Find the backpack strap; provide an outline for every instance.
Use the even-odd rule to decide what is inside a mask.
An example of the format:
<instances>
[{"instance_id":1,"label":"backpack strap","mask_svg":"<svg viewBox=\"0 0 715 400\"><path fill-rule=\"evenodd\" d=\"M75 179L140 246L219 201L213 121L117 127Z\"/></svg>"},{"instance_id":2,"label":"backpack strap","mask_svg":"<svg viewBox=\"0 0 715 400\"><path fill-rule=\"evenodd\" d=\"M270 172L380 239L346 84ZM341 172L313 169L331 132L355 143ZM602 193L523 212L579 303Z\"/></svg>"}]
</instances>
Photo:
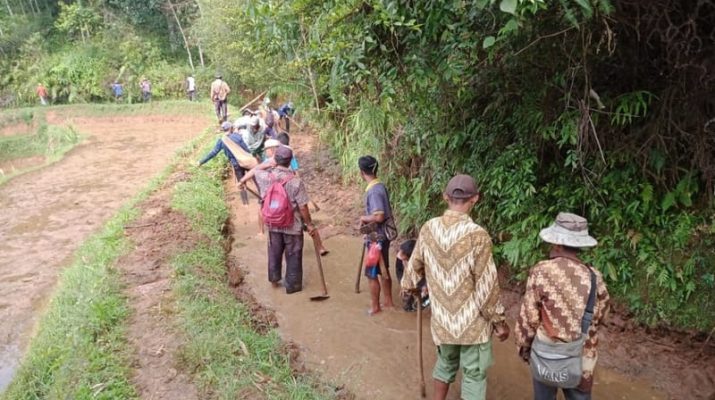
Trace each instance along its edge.
<instances>
[{"instance_id":1,"label":"backpack strap","mask_svg":"<svg viewBox=\"0 0 715 400\"><path fill-rule=\"evenodd\" d=\"M582 318L581 325L581 330L583 334L587 334L588 331L593 319L595 302L596 292L596 276L591 266L590 265L586 265L590 273L591 280L590 291L588 300L584 314Z\"/></svg>"}]
</instances>

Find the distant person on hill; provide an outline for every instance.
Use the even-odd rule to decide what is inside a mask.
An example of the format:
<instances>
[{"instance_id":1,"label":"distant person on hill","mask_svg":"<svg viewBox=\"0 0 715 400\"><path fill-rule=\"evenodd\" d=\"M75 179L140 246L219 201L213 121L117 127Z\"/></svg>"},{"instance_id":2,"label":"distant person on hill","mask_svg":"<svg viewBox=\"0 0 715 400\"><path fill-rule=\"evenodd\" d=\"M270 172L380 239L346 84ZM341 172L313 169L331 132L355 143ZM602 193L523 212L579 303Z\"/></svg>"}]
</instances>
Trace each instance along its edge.
<instances>
[{"instance_id":1,"label":"distant person on hill","mask_svg":"<svg viewBox=\"0 0 715 400\"><path fill-rule=\"evenodd\" d=\"M151 87L151 83L149 79L145 77L141 80L140 84L140 88L142 96L143 102L148 102L151 100L152 94Z\"/></svg>"},{"instance_id":2,"label":"distant person on hill","mask_svg":"<svg viewBox=\"0 0 715 400\"><path fill-rule=\"evenodd\" d=\"M603 322L608 311L609 295L601 273L580 259L581 249L597 246L597 240L588 234L588 221L583 217L569 213L559 213L552 225L540 231L540 238L551 245L548 259L540 262L531 268L515 329L519 355L531 367L535 400L556 400L558 388L562 388L566 400L590 400L595 368L597 358L598 328ZM574 370L551 364L555 358L563 354L565 349L578 368Z\"/></svg>"},{"instance_id":3,"label":"distant person on hill","mask_svg":"<svg viewBox=\"0 0 715 400\"><path fill-rule=\"evenodd\" d=\"M215 111L219 124L226 121L228 116L227 107L227 99L231 90L228 84L223 80L221 75L217 74L214 81L211 83L210 97L215 106Z\"/></svg>"},{"instance_id":4,"label":"distant person on hill","mask_svg":"<svg viewBox=\"0 0 715 400\"><path fill-rule=\"evenodd\" d=\"M45 87L42 83L38 83L37 87L36 88L36 93L38 96L40 100L40 104L44 106L48 104L47 97L48 97L48 93L46 88Z\"/></svg>"},{"instance_id":5,"label":"distant person on hill","mask_svg":"<svg viewBox=\"0 0 715 400\"><path fill-rule=\"evenodd\" d=\"M223 151L227 158L233 169L238 183L247 171L240 166L239 162L229 149L227 149L221 137L217 139L217 141L213 149L198 162L199 167L214 158L219 152ZM222 124L221 129L228 137L232 141L240 146L244 151L249 152L248 146L244 142L240 134L232 131L232 124L227 121ZM248 195L244 188L240 190L241 199L244 204L248 204Z\"/></svg>"},{"instance_id":6,"label":"distant person on hill","mask_svg":"<svg viewBox=\"0 0 715 400\"><path fill-rule=\"evenodd\" d=\"M472 220L470 212L480 199L480 192L473 178L467 175L456 175L449 181L443 194L449 208L440 216L429 220L422 226L412 255L406 269L401 283L403 294L415 292L421 279L426 278L430 293L431 309L431 330L434 343L438 347L437 361L433 371L435 400L444 400L461 366L462 373L461 399L482 400L486 399L487 371L493 361L491 336L494 332L502 342L509 337L509 328L505 321L505 310L500 300L500 290L496 268L492 255L492 241L487 231Z\"/></svg>"},{"instance_id":7,"label":"distant person on hill","mask_svg":"<svg viewBox=\"0 0 715 400\"><path fill-rule=\"evenodd\" d=\"M186 79L186 88L189 101L195 101L195 96L196 88L195 79L191 73Z\"/></svg>"},{"instance_id":8,"label":"distant person on hill","mask_svg":"<svg viewBox=\"0 0 715 400\"><path fill-rule=\"evenodd\" d=\"M123 85L117 81L113 81L115 82L111 85L111 87L115 100L117 103L121 101L123 94Z\"/></svg>"}]
</instances>

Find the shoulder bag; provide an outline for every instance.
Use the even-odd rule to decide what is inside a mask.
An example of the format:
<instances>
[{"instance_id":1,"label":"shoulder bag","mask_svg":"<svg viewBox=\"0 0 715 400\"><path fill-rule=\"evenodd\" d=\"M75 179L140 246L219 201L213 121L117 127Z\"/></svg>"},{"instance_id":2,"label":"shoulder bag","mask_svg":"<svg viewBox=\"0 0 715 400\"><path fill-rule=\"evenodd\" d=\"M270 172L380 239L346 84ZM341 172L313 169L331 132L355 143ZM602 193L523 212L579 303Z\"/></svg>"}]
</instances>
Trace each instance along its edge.
<instances>
[{"instance_id":1,"label":"shoulder bag","mask_svg":"<svg viewBox=\"0 0 715 400\"><path fill-rule=\"evenodd\" d=\"M530 366L533 377L538 381L551 386L563 388L575 388L580 384L582 373L582 357L584 344L587 337L588 330L592 322L595 302L596 288L596 277L591 267L587 266L591 276L591 286L588 300L581 324L581 337L573 342L563 343L547 343L535 336L530 353Z\"/></svg>"}]
</instances>

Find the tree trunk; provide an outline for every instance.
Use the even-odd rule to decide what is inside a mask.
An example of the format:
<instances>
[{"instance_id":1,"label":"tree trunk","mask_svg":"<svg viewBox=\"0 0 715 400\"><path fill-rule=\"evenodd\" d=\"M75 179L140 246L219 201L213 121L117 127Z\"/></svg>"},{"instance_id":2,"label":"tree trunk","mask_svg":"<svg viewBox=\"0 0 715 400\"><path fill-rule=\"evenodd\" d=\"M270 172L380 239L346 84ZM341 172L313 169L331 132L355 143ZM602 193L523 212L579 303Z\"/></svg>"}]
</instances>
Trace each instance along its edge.
<instances>
[{"instance_id":1,"label":"tree trunk","mask_svg":"<svg viewBox=\"0 0 715 400\"><path fill-rule=\"evenodd\" d=\"M184 43L188 56L189 64L193 73L194 69L195 70L189 45L188 41L182 26L175 9L173 5L170 0L166 0L171 10L176 22Z\"/></svg>"},{"instance_id":2,"label":"tree trunk","mask_svg":"<svg viewBox=\"0 0 715 400\"><path fill-rule=\"evenodd\" d=\"M14 14L10 6L9 1L10 0L5 0L5 4L7 8L9 14L12 18L14 15Z\"/></svg>"},{"instance_id":3,"label":"tree trunk","mask_svg":"<svg viewBox=\"0 0 715 400\"><path fill-rule=\"evenodd\" d=\"M197 44L199 55L201 67L205 67L203 52L200 39L197 39ZM195 2L199 11L199 18L203 18L203 13L201 5L199 0L195 0Z\"/></svg>"},{"instance_id":4,"label":"tree trunk","mask_svg":"<svg viewBox=\"0 0 715 400\"><path fill-rule=\"evenodd\" d=\"M198 51L199 53L200 63L202 68L205 67L203 53L200 41L199 39L197 42Z\"/></svg>"},{"instance_id":5,"label":"tree trunk","mask_svg":"<svg viewBox=\"0 0 715 400\"><path fill-rule=\"evenodd\" d=\"M24 2L22 1L19 2L23 15L27 15L26 8L25 10Z\"/></svg>"}]
</instances>

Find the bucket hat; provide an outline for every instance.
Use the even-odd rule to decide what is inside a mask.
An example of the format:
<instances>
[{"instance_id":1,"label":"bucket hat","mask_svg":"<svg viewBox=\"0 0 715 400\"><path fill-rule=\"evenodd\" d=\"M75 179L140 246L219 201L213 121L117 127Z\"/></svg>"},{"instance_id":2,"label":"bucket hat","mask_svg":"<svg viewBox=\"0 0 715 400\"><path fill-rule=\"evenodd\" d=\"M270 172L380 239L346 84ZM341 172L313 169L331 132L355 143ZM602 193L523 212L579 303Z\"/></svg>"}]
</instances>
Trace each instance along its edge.
<instances>
[{"instance_id":1,"label":"bucket hat","mask_svg":"<svg viewBox=\"0 0 715 400\"><path fill-rule=\"evenodd\" d=\"M588 228L588 221L584 218L575 214L562 212L557 215L556 220L553 224L548 227L541 230L539 235L542 240L548 243L578 248L595 247L598 243L596 239L589 235Z\"/></svg>"}]
</instances>

